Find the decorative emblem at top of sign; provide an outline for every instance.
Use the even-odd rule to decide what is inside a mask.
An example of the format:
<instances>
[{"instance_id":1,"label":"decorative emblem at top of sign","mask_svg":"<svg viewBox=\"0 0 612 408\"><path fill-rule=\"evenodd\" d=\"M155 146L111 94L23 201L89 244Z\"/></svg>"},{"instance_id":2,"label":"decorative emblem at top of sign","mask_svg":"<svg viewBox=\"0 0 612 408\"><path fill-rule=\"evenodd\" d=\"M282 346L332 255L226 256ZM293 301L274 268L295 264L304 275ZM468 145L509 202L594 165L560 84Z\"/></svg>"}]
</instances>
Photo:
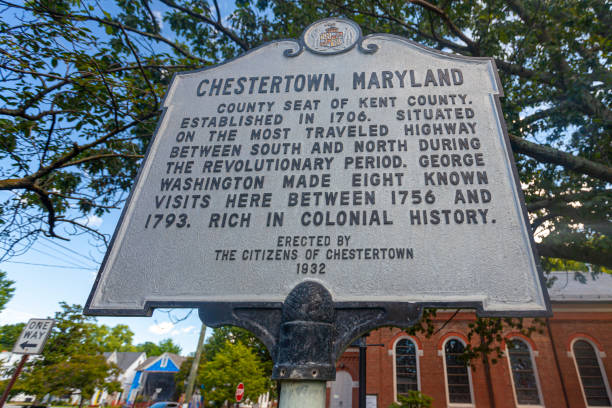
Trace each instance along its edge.
<instances>
[{"instance_id":1,"label":"decorative emblem at top of sign","mask_svg":"<svg viewBox=\"0 0 612 408\"><path fill-rule=\"evenodd\" d=\"M364 48L362 33L360 27L354 22L350 20L342 18L329 18L315 22L304 30L298 50L287 50L284 55L288 57L294 57L302 53L304 45L310 51L316 54L327 55L332 55L342 53L351 50L357 44L361 52L368 53L374 53L378 47L372 43Z\"/></svg>"},{"instance_id":2,"label":"decorative emblem at top of sign","mask_svg":"<svg viewBox=\"0 0 612 408\"><path fill-rule=\"evenodd\" d=\"M344 43L344 32L339 30L333 23L330 23L324 32L320 33L320 41L319 46L326 48L336 48L341 47Z\"/></svg>"}]
</instances>

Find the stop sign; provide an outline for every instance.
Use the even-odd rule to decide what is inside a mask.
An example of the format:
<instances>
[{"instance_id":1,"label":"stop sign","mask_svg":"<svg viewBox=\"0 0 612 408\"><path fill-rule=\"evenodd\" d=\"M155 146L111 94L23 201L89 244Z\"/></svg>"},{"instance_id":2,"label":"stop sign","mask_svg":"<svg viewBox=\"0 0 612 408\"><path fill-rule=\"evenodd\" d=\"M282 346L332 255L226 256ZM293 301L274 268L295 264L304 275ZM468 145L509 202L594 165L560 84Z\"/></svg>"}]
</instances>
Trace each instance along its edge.
<instances>
[{"instance_id":1,"label":"stop sign","mask_svg":"<svg viewBox=\"0 0 612 408\"><path fill-rule=\"evenodd\" d=\"M235 397L237 402L241 402L243 398L244 394L244 385L243 383L239 383L236 389Z\"/></svg>"}]
</instances>

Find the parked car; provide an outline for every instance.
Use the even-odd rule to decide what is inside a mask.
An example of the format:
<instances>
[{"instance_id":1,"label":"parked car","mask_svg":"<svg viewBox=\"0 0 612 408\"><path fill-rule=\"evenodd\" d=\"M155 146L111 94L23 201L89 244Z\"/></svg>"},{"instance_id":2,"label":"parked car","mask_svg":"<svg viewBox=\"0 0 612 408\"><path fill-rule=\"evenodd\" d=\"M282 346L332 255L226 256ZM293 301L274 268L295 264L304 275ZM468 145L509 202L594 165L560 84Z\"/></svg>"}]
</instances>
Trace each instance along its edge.
<instances>
[{"instance_id":1,"label":"parked car","mask_svg":"<svg viewBox=\"0 0 612 408\"><path fill-rule=\"evenodd\" d=\"M153 404L148 408L179 408L179 403L175 402L157 402Z\"/></svg>"}]
</instances>

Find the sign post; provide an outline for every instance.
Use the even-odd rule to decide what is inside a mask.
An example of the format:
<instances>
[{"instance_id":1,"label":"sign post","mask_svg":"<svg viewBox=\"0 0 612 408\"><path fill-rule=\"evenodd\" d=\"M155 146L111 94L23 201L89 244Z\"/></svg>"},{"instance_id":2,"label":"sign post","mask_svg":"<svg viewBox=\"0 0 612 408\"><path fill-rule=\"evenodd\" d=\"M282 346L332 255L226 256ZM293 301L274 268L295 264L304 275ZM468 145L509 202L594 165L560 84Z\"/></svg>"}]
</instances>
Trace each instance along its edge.
<instances>
[{"instance_id":1,"label":"sign post","mask_svg":"<svg viewBox=\"0 0 612 408\"><path fill-rule=\"evenodd\" d=\"M445 54L396 36L377 33L363 38L359 25L344 18L328 18L307 26L300 39L276 40L219 65L175 75L164 102L164 112L87 303L85 312L96 315L150 315L155 307L198 307L202 321L213 328L227 323L251 330L268 348L274 360L273 379L282 381L281 403L294 406L284 398L317 389L317 404L325 404L325 381L335 379L335 360L355 338L381 325L410 326L425 307L474 308L479 316L545 316L551 313L498 98L503 94L493 59Z\"/></svg>"},{"instance_id":2,"label":"sign post","mask_svg":"<svg viewBox=\"0 0 612 408\"><path fill-rule=\"evenodd\" d=\"M15 344L12 352L16 354L23 354L21 359L12 377L0 398L0 408L3 408L13 386L20 374L24 366L28 359L29 355L36 354L41 354L54 323L54 319L30 319L22 331Z\"/></svg>"},{"instance_id":3,"label":"sign post","mask_svg":"<svg viewBox=\"0 0 612 408\"><path fill-rule=\"evenodd\" d=\"M6 388L0 398L0 408L3 408L12 388L20 374L24 366L28 359L28 354L24 354L21 359Z\"/></svg>"}]
</instances>

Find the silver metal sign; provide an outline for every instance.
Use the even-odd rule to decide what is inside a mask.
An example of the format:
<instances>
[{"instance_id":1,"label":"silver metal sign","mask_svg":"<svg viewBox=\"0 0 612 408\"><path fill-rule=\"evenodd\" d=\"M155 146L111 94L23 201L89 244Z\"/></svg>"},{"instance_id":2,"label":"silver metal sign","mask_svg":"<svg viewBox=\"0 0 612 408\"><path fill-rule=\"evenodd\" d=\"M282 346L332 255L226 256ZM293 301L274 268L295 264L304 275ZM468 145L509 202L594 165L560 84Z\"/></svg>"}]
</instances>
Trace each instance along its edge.
<instances>
[{"instance_id":1,"label":"silver metal sign","mask_svg":"<svg viewBox=\"0 0 612 408\"><path fill-rule=\"evenodd\" d=\"M144 315L159 306L196 307L203 302L280 302L297 284L310 279L326 287L337 302L416 302L425 305L477 307L483 315L545 315L548 307L498 98L503 94L492 58L469 58L441 53L396 36L377 34L363 37L356 23L336 18L320 21L307 28L301 40L274 41L218 66L175 75L164 102L165 110L85 309L90 314Z\"/></svg>"},{"instance_id":2,"label":"silver metal sign","mask_svg":"<svg viewBox=\"0 0 612 408\"><path fill-rule=\"evenodd\" d=\"M22 331L15 344L12 352L18 354L41 354L48 337L54 324L54 319L30 319Z\"/></svg>"}]
</instances>

